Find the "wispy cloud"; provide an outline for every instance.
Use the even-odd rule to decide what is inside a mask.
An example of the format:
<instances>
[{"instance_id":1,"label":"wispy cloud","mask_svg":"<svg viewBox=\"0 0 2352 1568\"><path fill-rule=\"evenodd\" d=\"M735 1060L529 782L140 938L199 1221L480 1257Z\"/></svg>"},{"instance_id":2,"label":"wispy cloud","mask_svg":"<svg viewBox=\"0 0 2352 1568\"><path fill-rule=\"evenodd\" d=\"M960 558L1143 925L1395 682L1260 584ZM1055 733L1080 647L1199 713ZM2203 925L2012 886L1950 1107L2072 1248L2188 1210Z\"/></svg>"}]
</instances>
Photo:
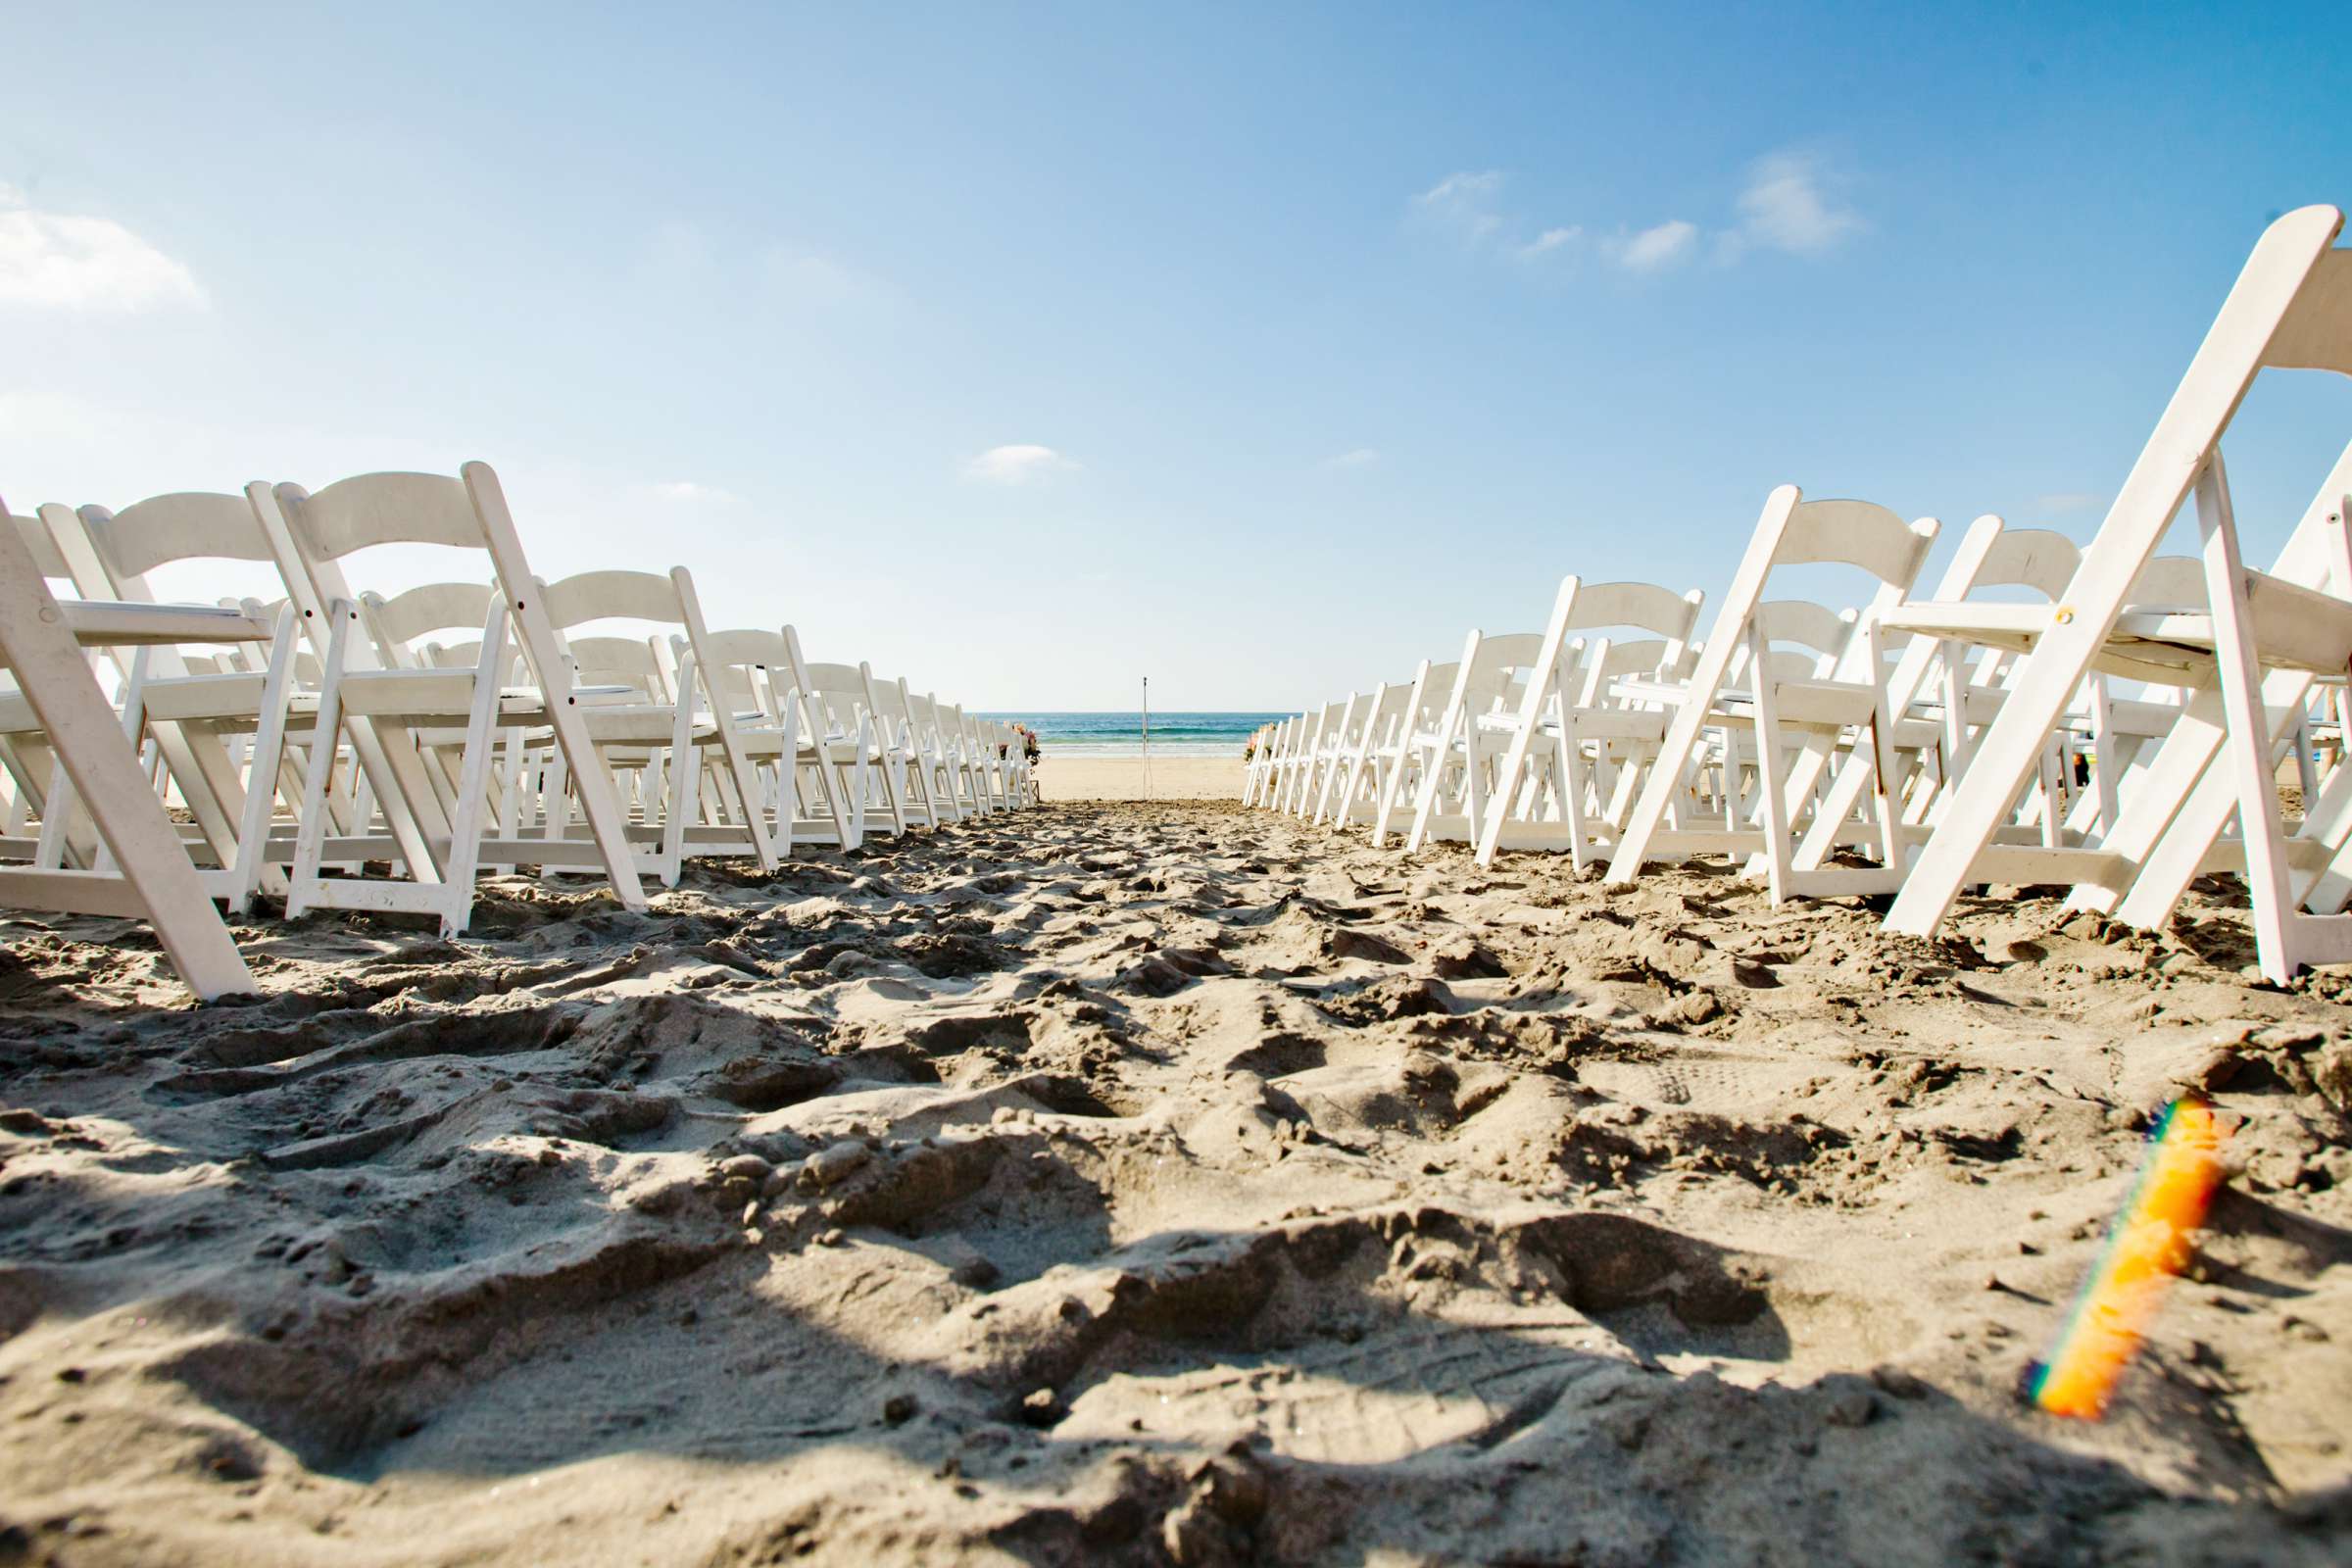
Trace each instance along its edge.
<instances>
[{"instance_id":1,"label":"wispy cloud","mask_svg":"<svg viewBox=\"0 0 2352 1568\"><path fill-rule=\"evenodd\" d=\"M1508 176L1498 170L1454 172L1410 199L1413 216L1421 224L1450 236L1467 250L1555 266L1589 251L1632 273L1654 273L1694 258L1704 246L1717 261L1728 266L1752 250L1813 257L1832 251L1869 228L1869 222L1836 194L1840 180L1818 157L1787 149L1760 158L1751 166L1729 213L1719 224L1676 217L1642 226L1622 223L1589 237L1585 225L1570 223L1539 224L1507 199Z\"/></svg>"},{"instance_id":2,"label":"wispy cloud","mask_svg":"<svg viewBox=\"0 0 2352 1568\"><path fill-rule=\"evenodd\" d=\"M2060 492L2035 497L2034 506L2037 511L2065 514L2087 513L2104 506L2108 499L2104 494L2083 492Z\"/></svg>"},{"instance_id":3,"label":"wispy cloud","mask_svg":"<svg viewBox=\"0 0 2352 1568\"><path fill-rule=\"evenodd\" d=\"M1078 464L1052 448L1035 444L1007 444L991 448L968 461L962 469L966 478L983 482L1011 485L1025 484L1059 470L1075 469Z\"/></svg>"},{"instance_id":4,"label":"wispy cloud","mask_svg":"<svg viewBox=\"0 0 2352 1568\"><path fill-rule=\"evenodd\" d=\"M1495 207L1507 177L1499 171L1455 172L1413 198L1413 209L1422 221L1450 233L1469 246L1486 244L1501 228L1503 221Z\"/></svg>"},{"instance_id":5,"label":"wispy cloud","mask_svg":"<svg viewBox=\"0 0 2352 1568\"><path fill-rule=\"evenodd\" d=\"M1780 151L1756 162L1736 203L1740 220L1722 239L1727 261L1749 248L1771 249L1796 255L1817 255L1833 249L1869 226L1859 214L1838 204L1825 187L1829 177L1817 159L1802 154Z\"/></svg>"},{"instance_id":6,"label":"wispy cloud","mask_svg":"<svg viewBox=\"0 0 2352 1568\"><path fill-rule=\"evenodd\" d=\"M741 499L724 488L690 480L676 480L650 484L639 488L652 499L674 503L709 505L733 505Z\"/></svg>"},{"instance_id":7,"label":"wispy cloud","mask_svg":"<svg viewBox=\"0 0 2352 1568\"><path fill-rule=\"evenodd\" d=\"M1697 246L1699 231L1695 223L1678 219L1667 220L1613 242L1611 252L1614 260L1627 270L1642 272L1656 271L1688 258Z\"/></svg>"},{"instance_id":8,"label":"wispy cloud","mask_svg":"<svg viewBox=\"0 0 2352 1568\"><path fill-rule=\"evenodd\" d=\"M1380 455L1376 449L1358 448L1325 459L1321 466L1330 469L1343 469L1363 467L1378 463Z\"/></svg>"},{"instance_id":9,"label":"wispy cloud","mask_svg":"<svg viewBox=\"0 0 2352 1568\"><path fill-rule=\"evenodd\" d=\"M1574 244L1582 238L1583 229L1576 225L1548 227L1531 241L1517 248L1521 257L1534 258L1557 251Z\"/></svg>"},{"instance_id":10,"label":"wispy cloud","mask_svg":"<svg viewBox=\"0 0 2352 1568\"><path fill-rule=\"evenodd\" d=\"M1536 227L1525 214L1511 209L1504 200L1508 176L1500 171L1469 171L1453 172L1411 199L1412 216L1424 226L1449 236L1467 250L1493 252L1530 261L1566 251L1582 238L1582 228L1572 224Z\"/></svg>"},{"instance_id":11,"label":"wispy cloud","mask_svg":"<svg viewBox=\"0 0 2352 1568\"><path fill-rule=\"evenodd\" d=\"M208 301L190 270L127 228L109 219L36 211L17 188L0 183L0 305L82 311L126 313L172 306L203 308Z\"/></svg>"}]
</instances>

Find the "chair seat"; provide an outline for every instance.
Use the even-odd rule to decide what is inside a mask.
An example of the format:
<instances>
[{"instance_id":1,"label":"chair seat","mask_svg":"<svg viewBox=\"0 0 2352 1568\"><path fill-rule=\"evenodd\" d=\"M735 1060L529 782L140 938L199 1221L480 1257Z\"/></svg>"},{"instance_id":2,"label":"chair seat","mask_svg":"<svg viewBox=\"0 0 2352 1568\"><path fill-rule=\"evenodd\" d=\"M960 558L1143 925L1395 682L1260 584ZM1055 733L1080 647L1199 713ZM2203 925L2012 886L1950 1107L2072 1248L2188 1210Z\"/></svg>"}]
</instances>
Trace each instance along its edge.
<instances>
[{"instance_id":1,"label":"chair seat","mask_svg":"<svg viewBox=\"0 0 2352 1568\"><path fill-rule=\"evenodd\" d=\"M1775 682L1772 688L1777 715L1785 722L1814 726L1840 727L1868 722L1877 694L1870 684L1814 678L1804 680Z\"/></svg>"},{"instance_id":2,"label":"chair seat","mask_svg":"<svg viewBox=\"0 0 2352 1568\"><path fill-rule=\"evenodd\" d=\"M474 671L458 669L353 670L344 675L340 692L346 711L356 715L414 718L466 718L470 712L478 677ZM502 687L498 694L498 719L504 726L547 718L545 696L534 687Z\"/></svg>"},{"instance_id":3,"label":"chair seat","mask_svg":"<svg viewBox=\"0 0 2352 1568\"><path fill-rule=\"evenodd\" d=\"M224 607L99 601L65 601L59 607L82 645L118 647L189 643L228 645L271 642L275 630L266 618Z\"/></svg>"},{"instance_id":4,"label":"chair seat","mask_svg":"<svg viewBox=\"0 0 2352 1568\"><path fill-rule=\"evenodd\" d=\"M1575 732L1581 740L1623 740L1658 743L1663 741L1670 715L1664 711L1643 710L1578 710L1574 719ZM1556 726L1546 725L1546 730L1556 734Z\"/></svg>"},{"instance_id":5,"label":"chair seat","mask_svg":"<svg viewBox=\"0 0 2352 1568\"><path fill-rule=\"evenodd\" d=\"M675 735L676 708L665 704L626 704L622 705L585 707L580 710L590 738L599 744L626 744L666 747ZM699 743L716 738L715 722L699 716L691 722L690 738Z\"/></svg>"},{"instance_id":6,"label":"chair seat","mask_svg":"<svg viewBox=\"0 0 2352 1568\"><path fill-rule=\"evenodd\" d=\"M2266 666L2342 673L2352 653L2352 602L2249 568L2245 575L2257 660ZM2143 604L2123 610L2097 666L2110 672L2166 684L2180 684L2212 666L2215 644L2212 616L2205 609ZM1893 608L1881 620L1887 628L1970 641L2014 652L2031 653L2061 614L2072 614L2063 606L1917 601Z\"/></svg>"},{"instance_id":7,"label":"chair seat","mask_svg":"<svg viewBox=\"0 0 2352 1568\"><path fill-rule=\"evenodd\" d=\"M257 671L172 677L149 682L142 692L147 712L152 719L185 722L250 720L259 716L265 692L265 676ZM318 693L297 691L289 695L289 713L315 719L318 702Z\"/></svg>"}]
</instances>

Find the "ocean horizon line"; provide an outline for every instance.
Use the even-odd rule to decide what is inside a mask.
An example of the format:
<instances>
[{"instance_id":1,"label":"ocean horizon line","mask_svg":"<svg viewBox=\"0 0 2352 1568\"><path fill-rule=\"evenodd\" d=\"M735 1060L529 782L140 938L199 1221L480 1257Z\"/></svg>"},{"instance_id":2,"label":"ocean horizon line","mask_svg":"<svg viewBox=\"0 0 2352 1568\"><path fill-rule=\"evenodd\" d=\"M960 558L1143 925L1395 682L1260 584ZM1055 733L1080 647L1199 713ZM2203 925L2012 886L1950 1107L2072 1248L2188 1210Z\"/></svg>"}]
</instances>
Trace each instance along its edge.
<instances>
[{"instance_id":1,"label":"ocean horizon line","mask_svg":"<svg viewBox=\"0 0 2352 1568\"><path fill-rule=\"evenodd\" d=\"M1025 724L1035 732L1045 755L1141 756L1147 741L1142 710L990 710L981 716ZM1257 730L1290 715L1281 710L1155 710L1150 713L1149 744L1153 756L1238 757Z\"/></svg>"}]
</instances>

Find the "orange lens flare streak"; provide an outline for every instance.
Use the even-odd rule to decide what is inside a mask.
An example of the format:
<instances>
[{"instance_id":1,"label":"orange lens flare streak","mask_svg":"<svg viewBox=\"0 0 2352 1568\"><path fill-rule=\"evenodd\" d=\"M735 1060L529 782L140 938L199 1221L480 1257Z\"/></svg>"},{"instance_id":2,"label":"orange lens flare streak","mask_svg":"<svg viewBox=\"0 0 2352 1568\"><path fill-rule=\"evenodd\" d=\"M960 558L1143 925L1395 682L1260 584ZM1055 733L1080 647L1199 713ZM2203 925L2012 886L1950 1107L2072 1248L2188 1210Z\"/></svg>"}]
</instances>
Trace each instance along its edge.
<instances>
[{"instance_id":1,"label":"orange lens flare streak","mask_svg":"<svg viewBox=\"0 0 2352 1568\"><path fill-rule=\"evenodd\" d=\"M2137 1350L2173 1278L2184 1269L2222 1173L2219 1151L2227 1133L2208 1103L2192 1097L2174 1102L2155 1130L2150 1154L2129 1207L2119 1219L2103 1255L2077 1303L2056 1349L2033 1386L2034 1403L2051 1414L2090 1420L2101 1417L2119 1378Z\"/></svg>"}]
</instances>

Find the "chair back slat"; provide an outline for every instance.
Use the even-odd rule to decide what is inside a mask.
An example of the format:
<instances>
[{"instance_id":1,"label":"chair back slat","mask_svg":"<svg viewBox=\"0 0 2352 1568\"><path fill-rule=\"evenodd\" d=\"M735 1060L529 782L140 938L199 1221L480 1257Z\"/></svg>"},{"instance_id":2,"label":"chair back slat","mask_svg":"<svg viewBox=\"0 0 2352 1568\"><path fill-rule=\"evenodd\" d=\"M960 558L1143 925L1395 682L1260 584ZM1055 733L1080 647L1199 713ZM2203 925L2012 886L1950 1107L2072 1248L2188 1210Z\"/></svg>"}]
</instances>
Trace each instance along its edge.
<instances>
[{"instance_id":1,"label":"chair back slat","mask_svg":"<svg viewBox=\"0 0 2352 1568\"><path fill-rule=\"evenodd\" d=\"M317 559L332 562L360 550L385 544L429 544L462 549L481 549L487 546L483 526L460 477L411 472L378 472L343 479L299 499L303 542Z\"/></svg>"}]
</instances>

